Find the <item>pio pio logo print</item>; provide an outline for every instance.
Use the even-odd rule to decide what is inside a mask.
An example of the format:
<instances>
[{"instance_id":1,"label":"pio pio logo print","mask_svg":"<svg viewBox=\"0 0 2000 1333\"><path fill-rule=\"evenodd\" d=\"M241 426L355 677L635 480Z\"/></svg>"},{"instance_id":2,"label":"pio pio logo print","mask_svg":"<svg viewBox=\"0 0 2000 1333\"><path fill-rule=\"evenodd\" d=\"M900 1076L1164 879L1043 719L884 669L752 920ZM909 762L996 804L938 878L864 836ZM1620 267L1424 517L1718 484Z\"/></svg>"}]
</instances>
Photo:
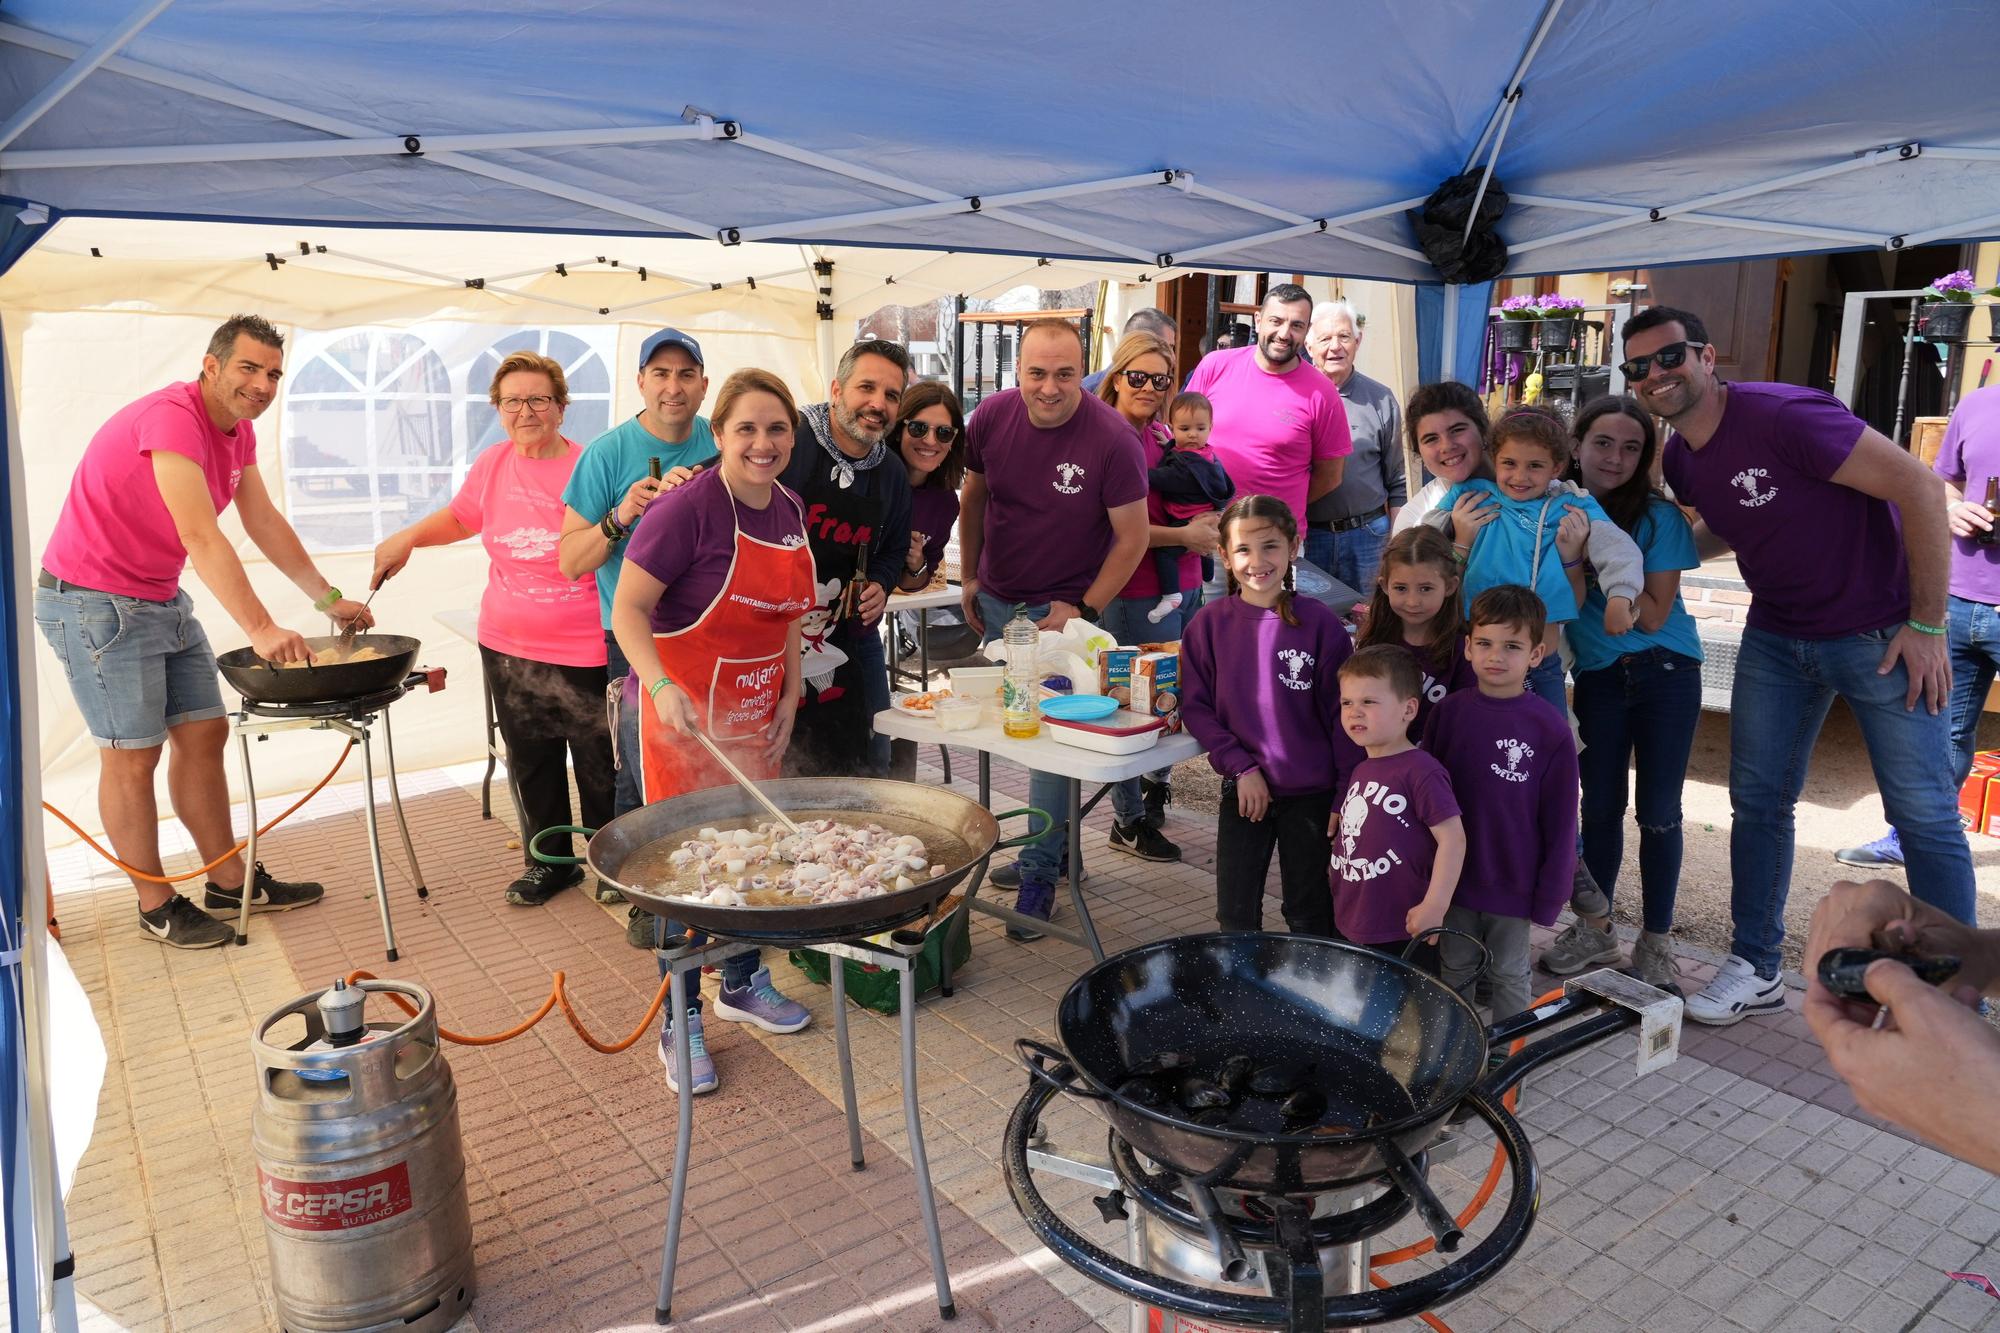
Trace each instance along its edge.
<instances>
[{"instance_id":1,"label":"pio pio logo print","mask_svg":"<svg viewBox=\"0 0 2000 1333\"><path fill-rule=\"evenodd\" d=\"M410 1210L414 1206L407 1162L401 1162L365 1175L329 1181L299 1182L273 1176L258 1168L259 1183L264 1215L273 1224L293 1230L317 1232L346 1230L376 1223Z\"/></svg>"}]
</instances>

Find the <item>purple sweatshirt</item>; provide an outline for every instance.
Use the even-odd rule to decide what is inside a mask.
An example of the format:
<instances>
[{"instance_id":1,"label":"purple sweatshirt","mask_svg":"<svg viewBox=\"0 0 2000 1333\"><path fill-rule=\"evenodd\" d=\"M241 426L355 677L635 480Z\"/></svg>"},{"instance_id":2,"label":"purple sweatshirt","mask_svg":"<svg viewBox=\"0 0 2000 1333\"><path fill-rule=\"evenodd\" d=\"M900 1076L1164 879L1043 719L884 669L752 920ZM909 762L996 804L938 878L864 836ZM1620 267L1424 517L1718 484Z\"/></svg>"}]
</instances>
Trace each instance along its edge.
<instances>
[{"instance_id":1,"label":"purple sweatshirt","mask_svg":"<svg viewBox=\"0 0 2000 1333\"><path fill-rule=\"evenodd\" d=\"M1468 854L1452 905L1503 916L1523 917L1550 927L1571 894L1575 868L1580 788L1576 748L1566 720L1550 704L1529 692L1508 700L1490 697L1475 689L1450 694L1431 712L1423 745L1446 769L1464 821Z\"/></svg>"},{"instance_id":2,"label":"purple sweatshirt","mask_svg":"<svg viewBox=\"0 0 2000 1333\"><path fill-rule=\"evenodd\" d=\"M1202 606L1183 633L1180 667L1183 725L1205 748L1214 770L1232 779L1254 768L1260 770L1273 795L1297 795L1340 788L1363 754L1338 725L1338 668L1353 652L1351 639L1337 616L1322 604L1298 596L1291 601L1300 625L1288 627L1274 610L1263 610L1235 595Z\"/></svg>"}]
</instances>

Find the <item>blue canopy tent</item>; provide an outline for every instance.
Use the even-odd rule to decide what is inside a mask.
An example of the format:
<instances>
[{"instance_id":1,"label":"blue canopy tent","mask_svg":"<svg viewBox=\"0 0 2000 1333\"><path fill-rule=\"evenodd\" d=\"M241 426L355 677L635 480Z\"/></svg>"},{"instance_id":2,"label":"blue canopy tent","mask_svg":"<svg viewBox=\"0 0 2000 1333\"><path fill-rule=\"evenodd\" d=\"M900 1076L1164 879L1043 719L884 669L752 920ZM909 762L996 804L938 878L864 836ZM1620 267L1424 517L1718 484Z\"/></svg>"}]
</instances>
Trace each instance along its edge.
<instances>
[{"instance_id":1,"label":"blue canopy tent","mask_svg":"<svg viewBox=\"0 0 2000 1333\"><path fill-rule=\"evenodd\" d=\"M1988 237L2000 232L2000 84L1965 76L1955 53L1995 47L2000 13L1988 0L1914 0L1891 8L1842 0L1416 0L1394 7L1261 1L1098 13L1031 0L1002 8L887 0L853 13L793 0L737 7L498 0L467 7L324 0L12 0L0 21L0 195L34 205L0 226L0 275L63 215L683 238L703 272L650 276L698 292L730 252L762 243L1009 256L1140 276L1204 269L1313 273L1431 285L1421 297L1425 373L1471 374L1486 293L1441 288L1405 217L1447 177L1489 170L1510 199L1500 226L1511 274L1593 271ZM0 1146L7 1148L10 1291L47 1287L61 1232L46 1214L32 1253L20 1115L39 1113L24 1046L33 1002L41 905L34 735L22 735L20 656L30 558L17 512L3 589L7 638L0 670L0 916L6 923L1 1065L19 1095L0 1095ZM555 253L541 272L510 275L518 292L560 284ZM15 1328L34 1327L32 1302L15 1300ZM8 438L9 479L20 477L20 447Z\"/></svg>"}]
</instances>

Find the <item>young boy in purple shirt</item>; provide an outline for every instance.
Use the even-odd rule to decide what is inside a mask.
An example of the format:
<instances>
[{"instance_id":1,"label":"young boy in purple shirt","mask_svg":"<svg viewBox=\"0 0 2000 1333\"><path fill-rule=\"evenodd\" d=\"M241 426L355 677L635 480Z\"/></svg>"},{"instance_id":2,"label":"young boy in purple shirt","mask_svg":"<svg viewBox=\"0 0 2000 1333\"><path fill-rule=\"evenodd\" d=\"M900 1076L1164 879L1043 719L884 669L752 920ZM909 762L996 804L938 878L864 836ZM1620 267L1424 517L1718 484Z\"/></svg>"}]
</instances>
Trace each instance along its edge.
<instances>
[{"instance_id":1,"label":"young boy in purple shirt","mask_svg":"<svg viewBox=\"0 0 2000 1333\"><path fill-rule=\"evenodd\" d=\"M1463 816L1467 846L1464 870L1443 924L1479 939L1489 953L1493 1019L1500 1020L1526 1008L1530 998L1529 923L1552 926L1570 895L1576 860L1580 790L1577 754L1566 719L1546 701L1525 691L1526 676L1544 655L1545 607L1532 590L1503 584L1480 594L1471 605L1465 651L1477 677L1477 689L1449 695L1431 712L1424 746L1446 769ZM1479 951L1461 936L1447 935L1440 940L1442 979L1470 999L1479 968Z\"/></svg>"},{"instance_id":2,"label":"young boy in purple shirt","mask_svg":"<svg viewBox=\"0 0 2000 1333\"><path fill-rule=\"evenodd\" d=\"M1355 768L1332 823L1335 922L1342 936L1385 953L1401 954L1409 941L1443 924L1459 880L1466 849L1465 831L1447 772L1435 758L1415 746L1407 736L1421 699L1422 676L1414 656L1399 645L1381 644L1359 650L1339 667L1341 727L1368 755ZM1436 976L1438 952L1435 939L1422 942L1411 958Z\"/></svg>"}]
</instances>

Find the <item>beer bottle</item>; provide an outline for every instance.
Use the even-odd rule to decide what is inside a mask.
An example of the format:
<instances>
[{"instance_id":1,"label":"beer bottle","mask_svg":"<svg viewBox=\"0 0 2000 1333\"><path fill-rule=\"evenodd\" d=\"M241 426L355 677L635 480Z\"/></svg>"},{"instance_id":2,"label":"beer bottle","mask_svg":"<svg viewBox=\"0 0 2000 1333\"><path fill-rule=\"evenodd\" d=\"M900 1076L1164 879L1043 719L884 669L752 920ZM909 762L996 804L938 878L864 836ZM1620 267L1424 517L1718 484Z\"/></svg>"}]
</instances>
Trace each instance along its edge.
<instances>
[{"instance_id":1,"label":"beer bottle","mask_svg":"<svg viewBox=\"0 0 2000 1333\"><path fill-rule=\"evenodd\" d=\"M1983 546L1993 546L2000 538L2000 507L2000 475L1988 478L1984 505L1990 523L1995 525L1977 533L1975 537L1976 543Z\"/></svg>"}]
</instances>

